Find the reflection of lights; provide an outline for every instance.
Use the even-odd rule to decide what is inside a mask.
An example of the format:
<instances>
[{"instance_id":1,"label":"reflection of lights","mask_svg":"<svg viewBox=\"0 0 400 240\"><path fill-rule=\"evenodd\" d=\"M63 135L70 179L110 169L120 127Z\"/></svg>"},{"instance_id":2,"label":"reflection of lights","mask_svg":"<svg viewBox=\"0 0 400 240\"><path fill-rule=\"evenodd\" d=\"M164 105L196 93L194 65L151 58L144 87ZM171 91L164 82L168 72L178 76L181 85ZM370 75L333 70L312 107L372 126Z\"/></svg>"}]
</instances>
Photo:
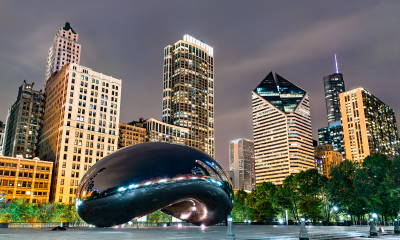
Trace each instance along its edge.
<instances>
[{"instance_id":1,"label":"reflection of lights","mask_svg":"<svg viewBox=\"0 0 400 240\"><path fill-rule=\"evenodd\" d=\"M180 217L181 219L185 219L189 218L189 217L191 214L191 212L186 214L181 214Z\"/></svg>"},{"instance_id":2,"label":"reflection of lights","mask_svg":"<svg viewBox=\"0 0 400 240\"><path fill-rule=\"evenodd\" d=\"M200 219L202 220L206 218L207 216L208 211L206 210L208 209L204 208L204 213L202 217Z\"/></svg>"},{"instance_id":3,"label":"reflection of lights","mask_svg":"<svg viewBox=\"0 0 400 240\"><path fill-rule=\"evenodd\" d=\"M182 224L180 223L176 226L179 228L183 227L182 226Z\"/></svg>"},{"instance_id":4,"label":"reflection of lights","mask_svg":"<svg viewBox=\"0 0 400 240\"><path fill-rule=\"evenodd\" d=\"M125 191L127 189L123 187L121 187L117 190L119 191L122 192L120 191Z\"/></svg>"},{"instance_id":5,"label":"reflection of lights","mask_svg":"<svg viewBox=\"0 0 400 240\"><path fill-rule=\"evenodd\" d=\"M78 199L76 199L75 204L77 209L81 204L83 202Z\"/></svg>"},{"instance_id":6,"label":"reflection of lights","mask_svg":"<svg viewBox=\"0 0 400 240\"><path fill-rule=\"evenodd\" d=\"M200 226L203 231L205 229L205 225L204 224L200 224L202 225Z\"/></svg>"}]
</instances>

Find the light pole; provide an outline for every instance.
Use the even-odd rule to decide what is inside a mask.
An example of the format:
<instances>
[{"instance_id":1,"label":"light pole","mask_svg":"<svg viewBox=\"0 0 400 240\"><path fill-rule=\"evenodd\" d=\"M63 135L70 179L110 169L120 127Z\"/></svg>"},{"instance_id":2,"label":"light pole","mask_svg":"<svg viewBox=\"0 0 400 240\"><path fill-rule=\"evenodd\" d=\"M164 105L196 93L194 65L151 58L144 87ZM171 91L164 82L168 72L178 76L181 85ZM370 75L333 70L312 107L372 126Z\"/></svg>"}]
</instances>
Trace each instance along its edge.
<instances>
[{"instance_id":1,"label":"light pole","mask_svg":"<svg viewBox=\"0 0 400 240\"><path fill-rule=\"evenodd\" d=\"M305 218L301 218L301 225L299 237L299 240L309 240L309 237L305 227Z\"/></svg>"},{"instance_id":2,"label":"light pole","mask_svg":"<svg viewBox=\"0 0 400 240\"><path fill-rule=\"evenodd\" d=\"M230 215L228 215L227 220L228 226L228 230L226 234L226 240L236 240L235 235L233 232L232 227L232 216Z\"/></svg>"},{"instance_id":3,"label":"light pole","mask_svg":"<svg viewBox=\"0 0 400 240\"><path fill-rule=\"evenodd\" d=\"M338 207L336 206L334 206L333 209L335 213L336 224L337 223L338 223L337 213L338 209Z\"/></svg>"}]
</instances>

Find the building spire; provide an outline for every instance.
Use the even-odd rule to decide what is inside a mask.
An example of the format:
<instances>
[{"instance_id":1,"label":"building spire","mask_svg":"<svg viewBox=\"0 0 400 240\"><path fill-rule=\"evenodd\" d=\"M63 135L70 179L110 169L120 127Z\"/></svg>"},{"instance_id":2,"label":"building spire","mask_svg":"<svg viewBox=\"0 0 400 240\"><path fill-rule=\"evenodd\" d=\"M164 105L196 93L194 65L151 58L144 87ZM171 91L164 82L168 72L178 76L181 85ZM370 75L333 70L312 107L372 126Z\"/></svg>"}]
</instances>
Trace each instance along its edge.
<instances>
[{"instance_id":1,"label":"building spire","mask_svg":"<svg viewBox=\"0 0 400 240\"><path fill-rule=\"evenodd\" d=\"M338 68L338 66L336 54L335 55L335 61L336 69L336 73L339 73Z\"/></svg>"}]
</instances>

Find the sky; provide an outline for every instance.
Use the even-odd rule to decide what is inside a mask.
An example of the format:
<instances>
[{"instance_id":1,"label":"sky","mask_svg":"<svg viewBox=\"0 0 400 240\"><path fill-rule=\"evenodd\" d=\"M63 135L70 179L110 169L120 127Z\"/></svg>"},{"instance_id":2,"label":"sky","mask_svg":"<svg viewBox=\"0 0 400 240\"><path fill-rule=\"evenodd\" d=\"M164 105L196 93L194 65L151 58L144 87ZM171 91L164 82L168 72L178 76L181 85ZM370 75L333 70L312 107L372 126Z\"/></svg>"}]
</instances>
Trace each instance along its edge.
<instances>
[{"instance_id":1,"label":"sky","mask_svg":"<svg viewBox=\"0 0 400 240\"><path fill-rule=\"evenodd\" d=\"M334 54L337 54L339 70L344 76L346 91L363 86L396 111L400 112L399 94L400 90L400 1L338 0L292 1L286 0L280 1L258 0L236 1L195 0L189 1L172 0L146 1L0 1L0 120L5 122L8 109L16 100L19 87L24 80L35 83L35 89L43 89L47 54L57 32L68 20L79 35L79 42L82 46L81 64L98 72L122 79L121 122L137 121L140 117L162 119L163 47L173 44L188 34L214 47L215 116L216 160L228 169L229 141L238 138L253 139L252 125L251 92L271 70L306 90L310 96L313 136L317 140L317 129L327 126L326 108L323 87L323 77L335 72Z\"/></svg>"}]
</instances>

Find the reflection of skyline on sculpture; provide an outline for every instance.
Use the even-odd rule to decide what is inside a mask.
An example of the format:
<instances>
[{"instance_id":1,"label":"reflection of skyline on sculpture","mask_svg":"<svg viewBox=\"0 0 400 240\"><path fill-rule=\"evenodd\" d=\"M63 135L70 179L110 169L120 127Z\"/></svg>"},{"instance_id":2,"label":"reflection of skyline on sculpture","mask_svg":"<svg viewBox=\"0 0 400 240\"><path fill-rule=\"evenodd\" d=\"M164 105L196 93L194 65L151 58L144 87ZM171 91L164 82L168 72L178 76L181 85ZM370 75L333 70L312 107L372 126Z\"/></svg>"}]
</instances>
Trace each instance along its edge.
<instances>
[{"instance_id":1,"label":"reflection of skyline on sculpture","mask_svg":"<svg viewBox=\"0 0 400 240\"><path fill-rule=\"evenodd\" d=\"M232 187L229 179L220 164L203 152L191 147L174 144L153 142L155 143L143 143L121 149L98 162L91 169L83 178L77 191L76 207L81 218L90 224L98 226L111 226L121 224L159 210L177 218L196 224L212 225L223 221L232 209L233 197Z\"/></svg>"}]
</instances>

